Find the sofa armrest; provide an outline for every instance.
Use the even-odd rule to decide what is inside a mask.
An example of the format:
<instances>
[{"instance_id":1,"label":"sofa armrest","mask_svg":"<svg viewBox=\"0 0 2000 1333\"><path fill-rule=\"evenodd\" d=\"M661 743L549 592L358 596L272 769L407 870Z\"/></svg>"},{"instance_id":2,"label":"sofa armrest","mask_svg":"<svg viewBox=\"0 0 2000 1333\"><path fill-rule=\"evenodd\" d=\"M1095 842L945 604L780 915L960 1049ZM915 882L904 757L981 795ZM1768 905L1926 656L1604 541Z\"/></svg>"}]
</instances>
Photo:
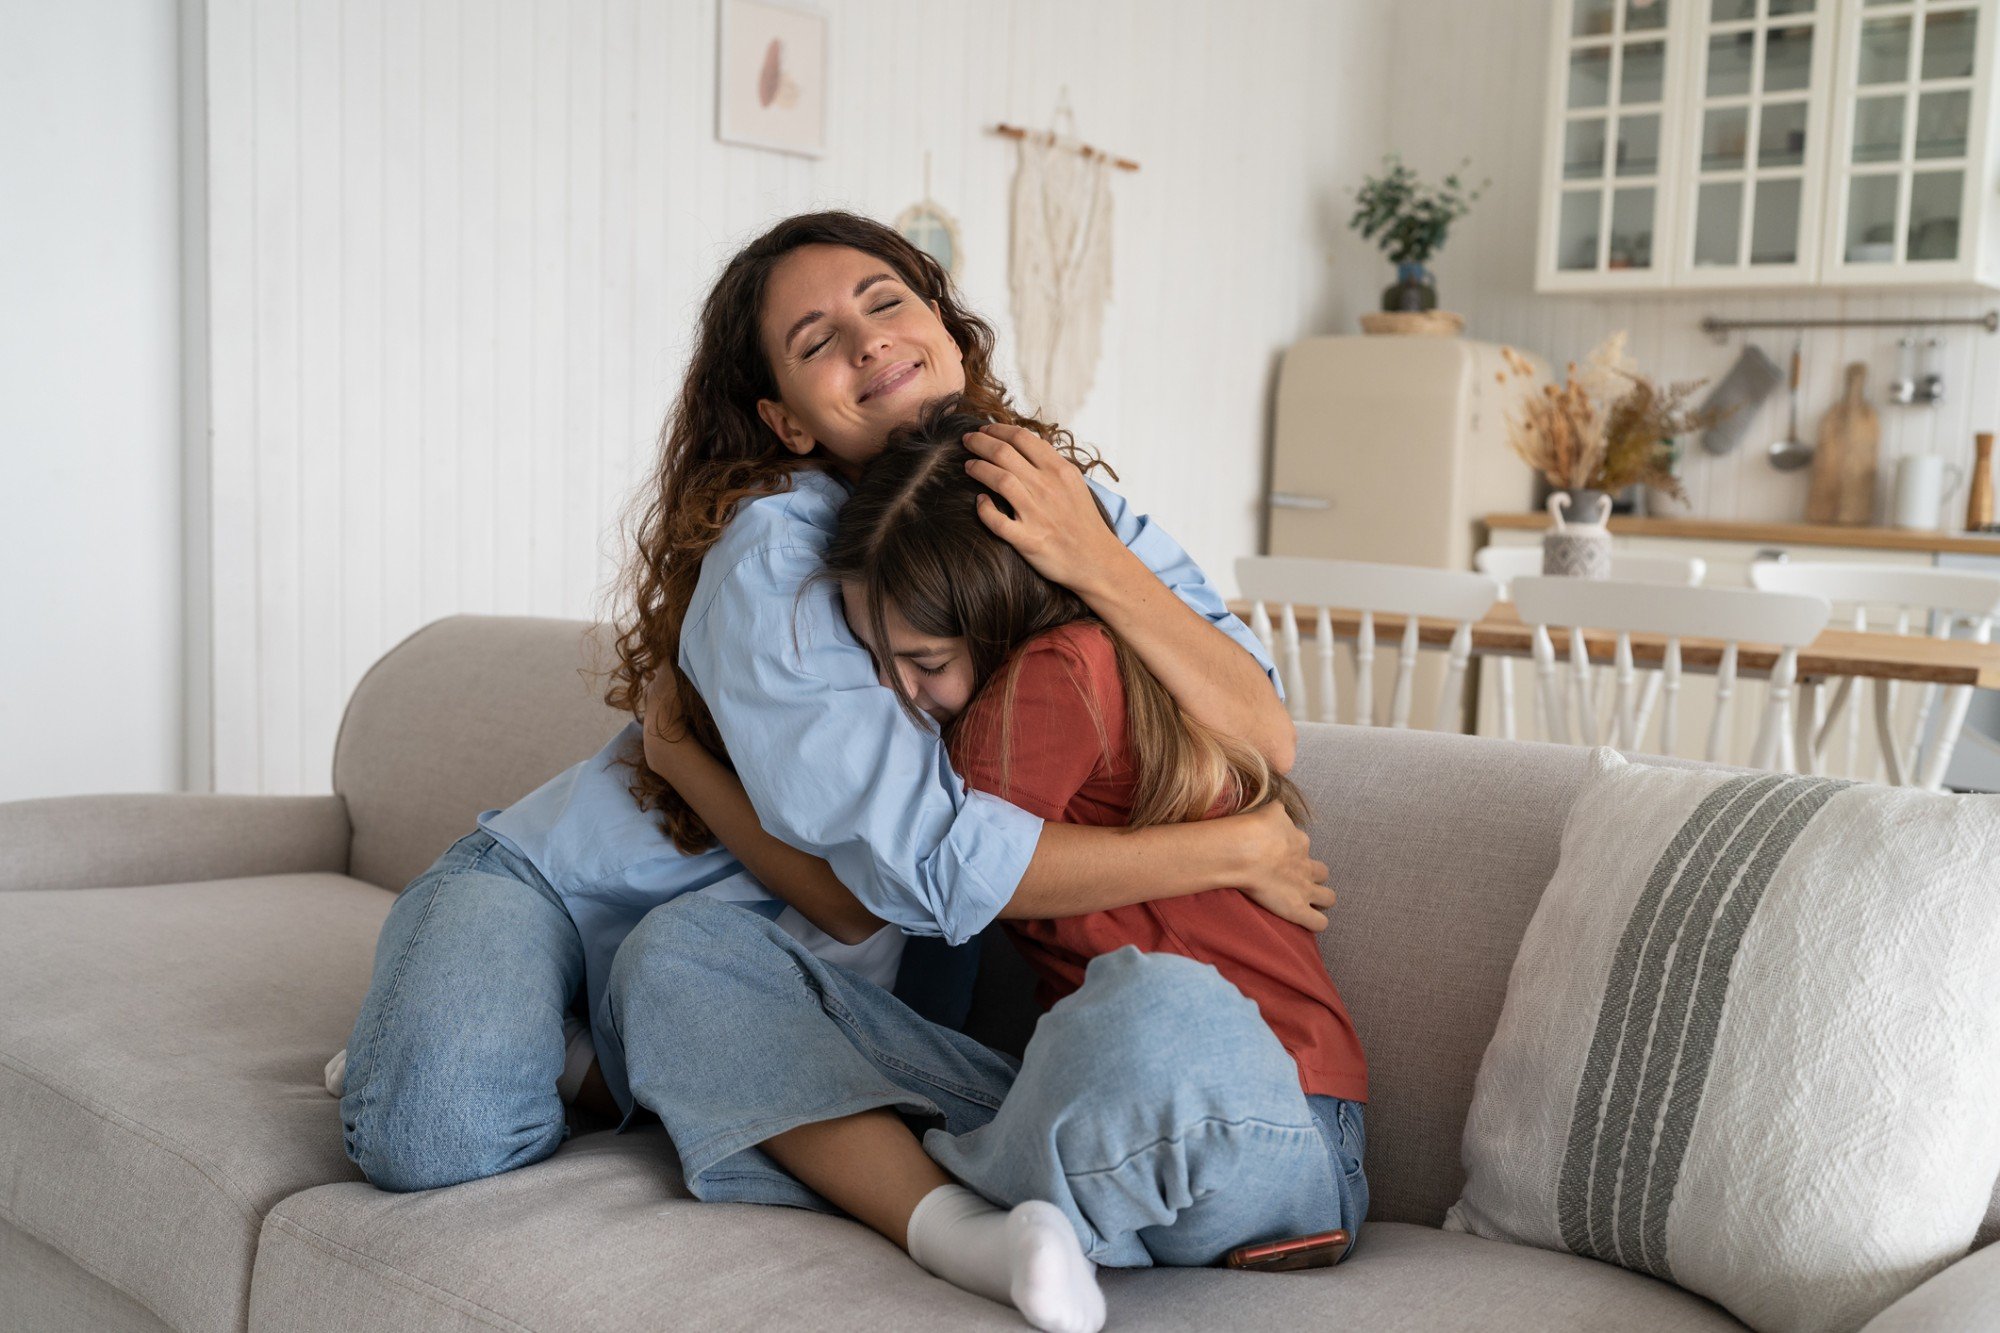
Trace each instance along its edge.
<instances>
[{"instance_id":1,"label":"sofa armrest","mask_svg":"<svg viewBox=\"0 0 2000 1333\"><path fill-rule=\"evenodd\" d=\"M1883 1311L1863 1328L1863 1333L1981 1333L1994 1327L1995 1312L2000 1310L2000 1242L1977 1250L1936 1274Z\"/></svg>"},{"instance_id":2,"label":"sofa armrest","mask_svg":"<svg viewBox=\"0 0 2000 1333\"><path fill-rule=\"evenodd\" d=\"M301 797L204 794L119 794L60 797L0 803L0 891L135 886L314 871L345 873L351 832L344 800L338 795Z\"/></svg>"}]
</instances>

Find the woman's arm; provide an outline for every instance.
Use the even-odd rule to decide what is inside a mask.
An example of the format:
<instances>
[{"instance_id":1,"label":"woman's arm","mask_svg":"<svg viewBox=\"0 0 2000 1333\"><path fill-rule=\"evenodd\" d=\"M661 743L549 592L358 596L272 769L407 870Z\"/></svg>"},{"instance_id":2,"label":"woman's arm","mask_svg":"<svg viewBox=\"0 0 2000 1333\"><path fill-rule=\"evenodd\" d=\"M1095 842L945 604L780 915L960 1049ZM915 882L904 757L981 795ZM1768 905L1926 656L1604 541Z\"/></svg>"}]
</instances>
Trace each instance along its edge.
<instances>
[{"instance_id":1,"label":"woman's arm","mask_svg":"<svg viewBox=\"0 0 2000 1333\"><path fill-rule=\"evenodd\" d=\"M646 764L673 785L725 847L763 885L801 913L817 928L844 944L859 944L885 925L853 896L825 860L794 849L765 832L739 780L686 730L673 706L673 690L653 689L643 730Z\"/></svg>"},{"instance_id":2,"label":"woman's arm","mask_svg":"<svg viewBox=\"0 0 2000 1333\"><path fill-rule=\"evenodd\" d=\"M1259 662L1171 591L1102 519L1084 475L1043 439L1025 428L994 424L965 439L976 458L967 463L968 472L1015 508L1013 518L982 496L979 511L990 529L1014 546L1039 574L1076 592L1116 635L1120 636L1188 714L1217 731L1252 745L1280 774L1291 770L1297 737L1291 720Z\"/></svg>"}]
</instances>

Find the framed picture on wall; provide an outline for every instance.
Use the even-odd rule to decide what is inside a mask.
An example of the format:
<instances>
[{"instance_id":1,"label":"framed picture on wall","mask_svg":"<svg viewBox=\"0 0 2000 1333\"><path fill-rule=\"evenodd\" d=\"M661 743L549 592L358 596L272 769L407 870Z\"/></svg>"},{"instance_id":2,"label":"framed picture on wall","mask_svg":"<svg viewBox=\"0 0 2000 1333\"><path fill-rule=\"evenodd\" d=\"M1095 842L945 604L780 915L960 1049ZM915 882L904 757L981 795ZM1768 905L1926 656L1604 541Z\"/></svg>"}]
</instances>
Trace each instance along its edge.
<instances>
[{"instance_id":1,"label":"framed picture on wall","mask_svg":"<svg viewBox=\"0 0 2000 1333\"><path fill-rule=\"evenodd\" d=\"M825 149L829 20L823 12L803 6L769 0L721 0L718 39L717 136L720 141L814 157L823 156Z\"/></svg>"}]
</instances>

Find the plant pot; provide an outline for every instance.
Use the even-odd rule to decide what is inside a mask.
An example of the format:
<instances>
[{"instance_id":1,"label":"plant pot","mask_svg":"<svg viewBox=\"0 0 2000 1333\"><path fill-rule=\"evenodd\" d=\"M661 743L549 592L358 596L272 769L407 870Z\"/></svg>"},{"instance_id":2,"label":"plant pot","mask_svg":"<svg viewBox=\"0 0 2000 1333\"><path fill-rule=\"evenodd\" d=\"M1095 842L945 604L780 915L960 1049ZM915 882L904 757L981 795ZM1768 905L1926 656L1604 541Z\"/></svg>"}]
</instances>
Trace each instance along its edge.
<instances>
[{"instance_id":1,"label":"plant pot","mask_svg":"<svg viewBox=\"0 0 2000 1333\"><path fill-rule=\"evenodd\" d=\"M1552 491L1547 503L1554 525L1543 537L1543 575L1604 579L1610 577L1611 557L1611 539L1605 523L1611 508L1611 496L1600 490ZM1566 518L1566 513L1576 515L1576 522Z\"/></svg>"},{"instance_id":2,"label":"plant pot","mask_svg":"<svg viewBox=\"0 0 2000 1333\"><path fill-rule=\"evenodd\" d=\"M1437 293L1433 279L1424 265L1419 263L1402 263L1397 265L1397 281L1383 292L1382 310L1392 312L1420 312L1434 310L1437 305Z\"/></svg>"}]
</instances>

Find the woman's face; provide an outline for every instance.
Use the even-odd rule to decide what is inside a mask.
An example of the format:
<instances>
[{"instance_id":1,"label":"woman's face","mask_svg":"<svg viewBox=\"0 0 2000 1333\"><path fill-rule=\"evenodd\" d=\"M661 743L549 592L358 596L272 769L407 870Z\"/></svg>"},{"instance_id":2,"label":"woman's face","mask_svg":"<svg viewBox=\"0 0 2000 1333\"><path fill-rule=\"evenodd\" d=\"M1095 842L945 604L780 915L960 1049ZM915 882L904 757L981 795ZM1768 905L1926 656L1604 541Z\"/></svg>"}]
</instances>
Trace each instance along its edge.
<instances>
[{"instance_id":1,"label":"woman's face","mask_svg":"<svg viewBox=\"0 0 2000 1333\"><path fill-rule=\"evenodd\" d=\"M924 402L964 390L963 354L943 325L937 305L919 298L884 259L840 245L802 246L777 263L767 283L759 331L779 389L779 399L759 400L758 412L790 451L802 455L822 446L844 473L854 477L878 453L891 430L915 421Z\"/></svg>"},{"instance_id":2,"label":"woman's face","mask_svg":"<svg viewBox=\"0 0 2000 1333\"><path fill-rule=\"evenodd\" d=\"M974 671L964 638L941 638L916 631L892 602L884 607L886 636L893 658L891 665L877 664L881 682L892 689L899 678L903 691L921 710L942 725L964 710L974 693ZM863 592L857 584L841 583L842 604L850 627L864 626L868 620Z\"/></svg>"}]
</instances>

